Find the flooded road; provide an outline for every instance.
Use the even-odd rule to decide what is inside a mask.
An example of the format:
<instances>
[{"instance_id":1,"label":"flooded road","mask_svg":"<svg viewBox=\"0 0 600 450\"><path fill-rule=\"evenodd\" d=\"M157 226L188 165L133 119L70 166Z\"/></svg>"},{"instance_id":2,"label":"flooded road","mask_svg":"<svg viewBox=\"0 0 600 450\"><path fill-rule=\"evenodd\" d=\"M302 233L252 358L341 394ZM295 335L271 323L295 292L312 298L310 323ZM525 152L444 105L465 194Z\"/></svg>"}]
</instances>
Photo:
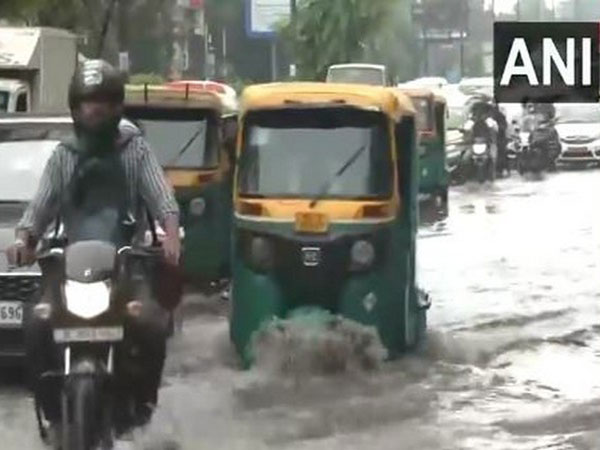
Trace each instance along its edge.
<instances>
[{"instance_id":1,"label":"flooded road","mask_svg":"<svg viewBox=\"0 0 600 450\"><path fill-rule=\"evenodd\" d=\"M171 448L169 442L186 449L292 449L471 450L600 449L600 279L597 272L600 259L600 171L554 173L543 181L501 180L494 186L463 185L451 191L449 219L422 227L419 234L420 284L432 294L433 304L429 314L429 344L425 353L383 365L376 373L350 373L335 378L301 377L283 379L261 371L241 372L229 343L226 313L220 299L190 299L182 336L172 342L159 409L151 426L135 439L139 448ZM2 449L40 449L30 401L14 382L0 388Z\"/></svg>"}]
</instances>

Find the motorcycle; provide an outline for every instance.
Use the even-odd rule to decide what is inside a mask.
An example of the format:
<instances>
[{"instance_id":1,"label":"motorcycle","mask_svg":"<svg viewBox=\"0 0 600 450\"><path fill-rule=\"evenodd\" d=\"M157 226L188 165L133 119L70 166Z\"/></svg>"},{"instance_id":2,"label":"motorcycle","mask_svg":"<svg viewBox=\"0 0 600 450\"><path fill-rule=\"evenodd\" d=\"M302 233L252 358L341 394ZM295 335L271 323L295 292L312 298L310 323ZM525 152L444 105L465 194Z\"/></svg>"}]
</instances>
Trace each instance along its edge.
<instances>
[{"instance_id":1,"label":"motorcycle","mask_svg":"<svg viewBox=\"0 0 600 450\"><path fill-rule=\"evenodd\" d=\"M538 175L545 171L552 171L556 170L555 160L560 151L560 143L555 130L551 125L542 123L529 133L522 133L522 141L527 140L523 145L522 150L519 156L518 169L520 175L529 172Z\"/></svg>"},{"instance_id":2,"label":"motorcycle","mask_svg":"<svg viewBox=\"0 0 600 450\"><path fill-rule=\"evenodd\" d=\"M527 145L523 139L525 139L519 134L510 136L508 140L507 147L507 172L510 177L511 172L517 170L519 158L523 148Z\"/></svg>"},{"instance_id":3,"label":"motorcycle","mask_svg":"<svg viewBox=\"0 0 600 450\"><path fill-rule=\"evenodd\" d=\"M60 363L54 371L45 372L41 377L39 393L36 397L36 412L41 438L61 450L111 449L116 435L136 423L136 382L139 378L139 367L135 365L136 345L126 340L125 329L135 330L137 321L147 310L146 302L153 302L144 273L148 263L163 257L159 246L136 248L125 246L118 249L112 243L92 240L76 242L63 248L54 247L37 257L42 271L43 300L34 307L33 314L47 323L58 351ZM41 395L59 401L61 417L59 423L51 424L44 420L41 404Z\"/></svg>"},{"instance_id":4,"label":"motorcycle","mask_svg":"<svg viewBox=\"0 0 600 450\"><path fill-rule=\"evenodd\" d=\"M472 173L478 182L481 183L485 182L486 180L493 181L495 177L495 170L491 147L487 139L483 138L475 137L471 146L469 156Z\"/></svg>"}]
</instances>

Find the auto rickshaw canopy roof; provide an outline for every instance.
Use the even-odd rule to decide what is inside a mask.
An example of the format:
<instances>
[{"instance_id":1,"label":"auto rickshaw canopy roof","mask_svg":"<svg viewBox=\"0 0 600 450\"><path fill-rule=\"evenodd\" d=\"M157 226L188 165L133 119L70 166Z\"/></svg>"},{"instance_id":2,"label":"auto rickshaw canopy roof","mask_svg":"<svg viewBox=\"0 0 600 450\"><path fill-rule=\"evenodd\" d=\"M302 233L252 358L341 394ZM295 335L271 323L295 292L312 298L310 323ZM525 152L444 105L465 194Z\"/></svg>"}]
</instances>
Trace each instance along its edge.
<instances>
[{"instance_id":1,"label":"auto rickshaw canopy roof","mask_svg":"<svg viewBox=\"0 0 600 450\"><path fill-rule=\"evenodd\" d=\"M133 106L165 108L183 108L212 110L220 114L224 114L224 106L220 97L215 93L210 91L191 89L179 86L147 85L127 85L125 92L125 106Z\"/></svg>"},{"instance_id":2,"label":"auto rickshaw canopy roof","mask_svg":"<svg viewBox=\"0 0 600 450\"><path fill-rule=\"evenodd\" d=\"M415 116L415 110L410 99L400 91L386 87L365 85L328 83L320 82L293 82L291 83L274 83L249 86L243 93L241 103L241 113L244 114L249 111L266 109L291 108L308 108L316 106L323 107L341 107L345 106L368 110L377 109L397 121L404 116Z\"/></svg>"}]
</instances>

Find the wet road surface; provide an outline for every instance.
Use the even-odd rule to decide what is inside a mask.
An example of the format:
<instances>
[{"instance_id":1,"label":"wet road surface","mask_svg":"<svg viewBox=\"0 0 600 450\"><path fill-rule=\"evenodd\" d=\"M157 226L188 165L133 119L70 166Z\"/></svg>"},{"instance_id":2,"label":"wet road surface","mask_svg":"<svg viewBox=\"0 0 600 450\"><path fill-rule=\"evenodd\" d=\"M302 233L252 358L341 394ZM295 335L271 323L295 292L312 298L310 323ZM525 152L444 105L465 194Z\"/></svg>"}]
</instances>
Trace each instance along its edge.
<instances>
[{"instance_id":1,"label":"wet road surface","mask_svg":"<svg viewBox=\"0 0 600 450\"><path fill-rule=\"evenodd\" d=\"M600 259L600 171L554 173L542 181L523 180L519 177L499 181L493 186L466 185L451 190L449 219L421 227L419 241L420 284L432 294L433 304L429 314L429 342L427 352L384 365L375 373L350 373L335 377L283 378L261 371L241 372L229 344L226 311L219 299L190 298L182 335L172 342L159 409L152 424L135 438L138 448L169 448L169 441L185 449L294 449L471 450L600 449L600 279L597 272ZM0 387L0 433L3 449L40 449L30 400L15 381Z\"/></svg>"}]
</instances>

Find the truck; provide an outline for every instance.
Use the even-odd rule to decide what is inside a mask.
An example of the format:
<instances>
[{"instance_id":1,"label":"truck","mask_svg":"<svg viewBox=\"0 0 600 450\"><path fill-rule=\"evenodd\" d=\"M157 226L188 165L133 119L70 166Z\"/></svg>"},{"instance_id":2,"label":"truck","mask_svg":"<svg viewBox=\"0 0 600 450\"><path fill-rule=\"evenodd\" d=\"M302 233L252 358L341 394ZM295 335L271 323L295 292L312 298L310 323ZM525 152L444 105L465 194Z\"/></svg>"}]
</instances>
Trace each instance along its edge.
<instances>
[{"instance_id":1,"label":"truck","mask_svg":"<svg viewBox=\"0 0 600 450\"><path fill-rule=\"evenodd\" d=\"M0 27L0 114L20 112L27 113L68 113L68 87L77 63L77 39L75 35L61 29L37 27Z\"/></svg>"}]
</instances>

